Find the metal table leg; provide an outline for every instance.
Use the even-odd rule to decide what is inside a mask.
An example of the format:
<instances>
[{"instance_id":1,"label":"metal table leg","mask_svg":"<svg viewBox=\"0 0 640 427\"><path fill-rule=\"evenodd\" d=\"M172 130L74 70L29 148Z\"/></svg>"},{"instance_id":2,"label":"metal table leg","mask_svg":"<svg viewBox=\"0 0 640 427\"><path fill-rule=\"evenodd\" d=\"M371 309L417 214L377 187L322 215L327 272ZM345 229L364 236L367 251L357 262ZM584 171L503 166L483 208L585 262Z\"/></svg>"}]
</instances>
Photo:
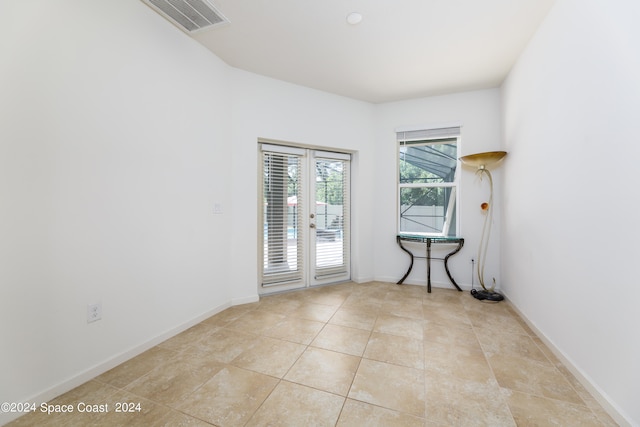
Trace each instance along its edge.
<instances>
[{"instance_id":1,"label":"metal table leg","mask_svg":"<svg viewBox=\"0 0 640 427\"><path fill-rule=\"evenodd\" d=\"M402 245L401 240L398 236L397 238L397 242L401 249L405 252L409 254L410 258L410 264L408 269L404 276L396 283L398 284L402 284L404 280L408 277L412 269L414 261L414 257L412 253Z\"/></svg>"},{"instance_id":2,"label":"metal table leg","mask_svg":"<svg viewBox=\"0 0 640 427\"><path fill-rule=\"evenodd\" d=\"M431 293L431 280L430 276L431 272L431 239L426 239L426 252L427 274L427 289L428 293Z\"/></svg>"},{"instance_id":3,"label":"metal table leg","mask_svg":"<svg viewBox=\"0 0 640 427\"><path fill-rule=\"evenodd\" d=\"M457 284L451 274L448 268L448 259L453 255L459 252L464 244L464 240L460 239L458 246L455 250L446 255L444 259L444 264L445 270L452 284L456 287L458 291L462 291L462 290Z\"/></svg>"}]
</instances>

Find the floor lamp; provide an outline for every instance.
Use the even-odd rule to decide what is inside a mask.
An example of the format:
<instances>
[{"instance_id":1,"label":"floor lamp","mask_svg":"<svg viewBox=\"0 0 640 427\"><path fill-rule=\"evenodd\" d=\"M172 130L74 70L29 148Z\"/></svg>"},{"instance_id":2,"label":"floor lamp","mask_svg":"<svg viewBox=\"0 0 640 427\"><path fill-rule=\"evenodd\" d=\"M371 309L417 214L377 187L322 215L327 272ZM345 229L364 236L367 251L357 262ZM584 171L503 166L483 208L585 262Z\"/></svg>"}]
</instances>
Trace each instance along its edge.
<instances>
[{"instance_id":1,"label":"floor lamp","mask_svg":"<svg viewBox=\"0 0 640 427\"><path fill-rule=\"evenodd\" d=\"M505 151L492 151L464 156L459 159L464 165L476 168L476 173L482 180L483 174L488 177L490 188L490 194L489 201L481 204L481 209L486 213L479 246L477 260L477 268L478 280L483 290L472 289L471 294L477 299L491 301L501 301L505 298L499 293L494 291L495 285L495 279L493 285L489 287L485 286L484 273L488 244L491 231L493 211L493 181L489 168L496 166L507 154Z\"/></svg>"}]
</instances>

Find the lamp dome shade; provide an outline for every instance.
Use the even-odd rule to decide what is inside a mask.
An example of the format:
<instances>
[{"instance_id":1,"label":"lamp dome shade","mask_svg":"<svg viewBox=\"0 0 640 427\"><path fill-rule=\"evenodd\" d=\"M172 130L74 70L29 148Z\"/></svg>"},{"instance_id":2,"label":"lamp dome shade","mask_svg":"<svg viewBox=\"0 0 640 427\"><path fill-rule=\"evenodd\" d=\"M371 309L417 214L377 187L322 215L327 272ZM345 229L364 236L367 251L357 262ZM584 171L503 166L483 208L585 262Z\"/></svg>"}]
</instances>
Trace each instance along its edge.
<instances>
[{"instance_id":1,"label":"lamp dome shade","mask_svg":"<svg viewBox=\"0 0 640 427\"><path fill-rule=\"evenodd\" d=\"M468 155L459 158L464 165L480 168L487 168L492 167L496 165L507 155L507 151L493 151L489 152L486 152Z\"/></svg>"}]
</instances>

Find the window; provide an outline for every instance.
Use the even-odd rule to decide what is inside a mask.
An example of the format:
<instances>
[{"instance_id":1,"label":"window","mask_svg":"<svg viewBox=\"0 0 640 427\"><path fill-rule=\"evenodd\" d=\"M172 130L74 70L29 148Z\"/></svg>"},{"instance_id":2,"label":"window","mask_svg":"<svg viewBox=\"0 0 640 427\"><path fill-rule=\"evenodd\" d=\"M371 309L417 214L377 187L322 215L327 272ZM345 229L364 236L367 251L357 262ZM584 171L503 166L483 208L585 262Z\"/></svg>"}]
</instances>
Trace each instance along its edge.
<instances>
[{"instance_id":1,"label":"window","mask_svg":"<svg viewBox=\"0 0 640 427\"><path fill-rule=\"evenodd\" d=\"M404 131L397 133L399 152L399 233L441 236L454 236L458 235L457 198L459 181L458 176L458 150L460 131L459 126L433 129Z\"/></svg>"}]
</instances>

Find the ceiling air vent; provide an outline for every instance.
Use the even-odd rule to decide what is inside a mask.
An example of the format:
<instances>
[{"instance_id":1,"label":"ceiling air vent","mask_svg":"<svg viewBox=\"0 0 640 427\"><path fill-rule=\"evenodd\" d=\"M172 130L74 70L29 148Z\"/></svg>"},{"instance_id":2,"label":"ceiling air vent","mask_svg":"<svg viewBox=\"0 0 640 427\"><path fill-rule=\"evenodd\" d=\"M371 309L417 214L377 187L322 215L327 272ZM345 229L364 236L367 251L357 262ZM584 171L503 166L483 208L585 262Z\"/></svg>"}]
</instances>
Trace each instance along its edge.
<instances>
[{"instance_id":1,"label":"ceiling air vent","mask_svg":"<svg viewBox=\"0 0 640 427\"><path fill-rule=\"evenodd\" d=\"M229 22L209 1L205 0L141 0L188 34L192 34L205 29L209 29Z\"/></svg>"}]
</instances>

